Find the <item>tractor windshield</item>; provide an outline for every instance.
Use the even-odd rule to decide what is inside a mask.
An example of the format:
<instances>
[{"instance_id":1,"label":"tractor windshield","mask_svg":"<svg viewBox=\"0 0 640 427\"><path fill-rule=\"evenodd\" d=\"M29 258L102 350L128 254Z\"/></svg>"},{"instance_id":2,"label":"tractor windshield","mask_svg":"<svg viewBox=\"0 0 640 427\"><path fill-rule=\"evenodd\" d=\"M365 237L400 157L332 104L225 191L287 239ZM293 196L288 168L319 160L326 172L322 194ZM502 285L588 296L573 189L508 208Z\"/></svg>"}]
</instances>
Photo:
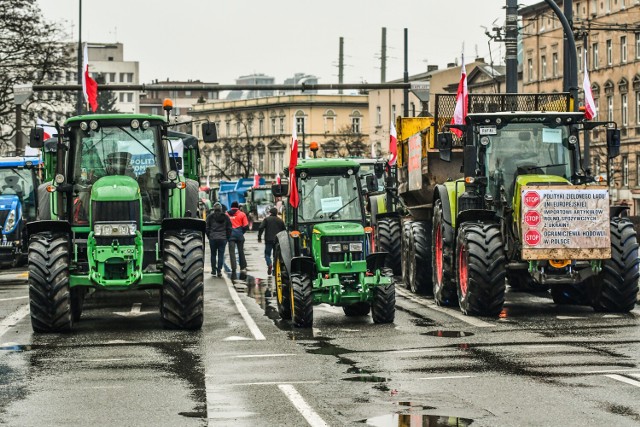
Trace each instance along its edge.
<instances>
[{"instance_id":1,"label":"tractor windshield","mask_svg":"<svg viewBox=\"0 0 640 427\"><path fill-rule=\"evenodd\" d=\"M14 168L2 168L0 171L0 181L1 189L0 194L3 196L17 196L22 203L23 217L28 220L36 217L34 174L29 170Z\"/></svg>"},{"instance_id":2,"label":"tractor windshield","mask_svg":"<svg viewBox=\"0 0 640 427\"><path fill-rule=\"evenodd\" d=\"M303 222L313 222L339 220L341 221L350 220L362 221L362 207L355 174L351 175L308 176L300 179L301 202L298 208L298 221Z\"/></svg>"},{"instance_id":3,"label":"tractor windshield","mask_svg":"<svg viewBox=\"0 0 640 427\"><path fill-rule=\"evenodd\" d=\"M254 189L253 191L252 202L257 205L272 204L274 203L274 198L272 193L270 189Z\"/></svg>"},{"instance_id":4,"label":"tractor windshield","mask_svg":"<svg viewBox=\"0 0 640 427\"><path fill-rule=\"evenodd\" d=\"M161 172L161 157L158 152L158 132L155 126L144 129L140 128L134 129L127 126L105 126L93 131L84 132L77 128L76 135L74 171L74 183L90 192L90 186L103 177L113 175L123 175L128 176L136 180L139 186L142 199L144 221L157 221L161 219L160 204L160 188L157 174ZM82 203L84 213L89 203Z\"/></svg>"},{"instance_id":5,"label":"tractor windshield","mask_svg":"<svg viewBox=\"0 0 640 427\"><path fill-rule=\"evenodd\" d=\"M482 146L482 138L488 138L486 149L485 162L489 179L489 192L498 199L500 187L504 185L509 201L513 195L515 180L518 175L533 174L555 175L567 179L571 178L571 153L568 147L569 128L562 126L551 128L544 124L538 123L512 123L500 128L495 129L495 134L478 136L477 146Z\"/></svg>"},{"instance_id":6,"label":"tractor windshield","mask_svg":"<svg viewBox=\"0 0 640 427\"><path fill-rule=\"evenodd\" d=\"M361 184L363 188L366 188L366 177L369 175L374 175L377 177L378 185L378 191L380 192L384 191L384 175L382 167L377 172L375 163L360 163L359 175L361 179Z\"/></svg>"}]
</instances>

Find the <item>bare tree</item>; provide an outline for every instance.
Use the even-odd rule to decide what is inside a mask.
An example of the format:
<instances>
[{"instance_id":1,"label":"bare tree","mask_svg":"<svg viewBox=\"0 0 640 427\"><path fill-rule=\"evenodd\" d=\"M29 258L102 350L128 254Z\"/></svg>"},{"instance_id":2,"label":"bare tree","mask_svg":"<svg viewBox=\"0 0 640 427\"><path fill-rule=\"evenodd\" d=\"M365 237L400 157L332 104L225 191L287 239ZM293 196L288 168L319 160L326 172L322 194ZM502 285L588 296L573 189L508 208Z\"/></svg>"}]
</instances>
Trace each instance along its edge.
<instances>
[{"instance_id":1,"label":"bare tree","mask_svg":"<svg viewBox=\"0 0 640 427\"><path fill-rule=\"evenodd\" d=\"M363 134L353 131L352 125L344 125L338 129L334 140L338 143L338 150L344 152L349 156L354 157L362 157L365 153L365 145L363 141Z\"/></svg>"},{"instance_id":2,"label":"bare tree","mask_svg":"<svg viewBox=\"0 0 640 427\"><path fill-rule=\"evenodd\" d=\"M13 100L13 85L31 82L35 84L62 79L67 70L73 70L73 57L70 50L71 46L60 42L65 33L55 24L46 22L35 0L0 0L0 149L7 149L11 140L17 132L15 120L15 106ZM72 99L76 94L59 92L38 94L21 107L26 114L22 117L33 117L40 115L53 120L59 115L69 115L73 107Z\"/></svg>"}]
</instances>

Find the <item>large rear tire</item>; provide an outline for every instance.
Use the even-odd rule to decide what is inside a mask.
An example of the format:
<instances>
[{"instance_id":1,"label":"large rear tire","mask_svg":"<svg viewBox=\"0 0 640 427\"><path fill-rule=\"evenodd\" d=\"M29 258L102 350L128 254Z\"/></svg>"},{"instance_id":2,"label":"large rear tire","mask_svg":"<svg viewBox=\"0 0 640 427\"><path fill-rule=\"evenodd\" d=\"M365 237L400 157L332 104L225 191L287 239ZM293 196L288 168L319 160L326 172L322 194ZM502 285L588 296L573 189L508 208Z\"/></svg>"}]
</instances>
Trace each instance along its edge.
<instances>
[{"instance_id":1,"label":"large rear tire","mask_svg":"<svg viewBox=\"0 0 640 427\"><path fill-rule=\"evenodd\" d=\"M170 329L198 330L202 327L204 314L204 280L203 276L204 264L203 238L201 233L190 230L170 230L165 233L163 250L164 256L164 283L161 294L161 305L160 309L163 328Z\"/></svg>"},{"instance_id":2,"label":"large rear tire","mask_svg":"<svg viewBox=\"0 0 640 427\"><path fill-rule=\"evenodd\" d=\"M458 300L462 312L468 315L497 316L502 310L505 299L505 290L506 264L500 227L496 224L485 224L467 223L460 226L456 247L457 261L456 281L458 286Z\"/></svg>"},{"instance_id":3,"label":"large rear tire","mask_svg":"<svg viewBox=\"0 0 640 427\"><path fill-rule=\"evenodd\" d=\"M401 257L402 253L401 237L402 229L402 225L399 218L393 217L385 217L377 220L377 244L379 252L387 252L388 254L385 260L385 266L392 269L393 273L396 275L401 275L402 273Z\"/></svg>"},{"instance_id":4,"label":"large rear tire","mask_svg":"<svg viewBox=\"0 0 640 427\"><path fill-rule=\"evenodd\" d=\"M449 235L453 236L453 232L450 225L445 223L442 202L439 198L435 203L434 208L434 213L432 225L431 253L433 292L435 302L441 306L454 306L458 304L458 299L456 289L456 285L453 272L453 262L454 242L444 238Z\"/></svg>"},{"instance_id":5,"label":"large rear tire","mask_svg":"<svg viewBox=\"0 0 640 427\"><path fill-rule=\"evenodd\" d=\"M35 332L67 332L71 330L73 325L71 294L69 283L69 259L70 243L68 234L44 232L35 234L31 236L29 247L29 262L28 260L30 312L32 327Z\"/></svg>"},{"instance_id":6,"label":"large rear tire","mask_svg":"<svg viewBox=\"0 0 640 427\"><path fill-rule=\"evenodd\" d=\"M433 275L431 261L431 223L424 221L413 221L411 224L410 234L408 237L410 241L410 249L408 263L410 263L408 271L409 273L408 282L410 290L414 293L432 295L433 291Z\"/></svg>"},{"instance_id":7,"label":"large rear tire","mask_svg":"<svg viewBox=\"0 0 640 427\"><path fill-rule=\"evenodd\" d=\"M199 197L198 199L199 189L199 185L197 181L187 178L185 184L186 184L185 193L185 217L188 210L191 214L190 217L197 218L198 216L198 205Z\"/></svg>"},{"instance_id":8,"label":"large rear tire","mask_svg":"<svg viewBox=\"0 0 640 427\"><path fill-rule=\"evenodd\" d=\"M412 252L411 245L411 220L407 220L402 223L402 239L401 244L402 250L401 261L402 281L404 286L409 290L410 288L409 278L411 274L410 269L411 265L410 261L410 257Z\"/></svg>"},{"instance_id":9,"label":"large rear tire","mask_svg":"<svg viewBox=\"0 0 640 427\"><path fill-rule=\"evenodd\" d=\"M289 277L286 271L279 246L276 246L274 259L275 257L275 262L273 274L275 279L277 304L278 313L283 320L291 320L291 302L290 293L291 295Z\"/></svg>"},{"instance_id":10,"label":"large rear tire","mask_svg":"<svg viewBox=\"0 0 640 427\"><path fill-rule=\"evenodd\" d=\"M639 265L637 236L632 223L626 218L612 218L610 222L611 246L611 259L603 260L602 270L592 281L591 289L592 305L596 311L607 312L630 312L636 304L638 292Z\"/></svg>"},{"instance_id":11,"label":"large rear tire","mask_svg":"<svg viewBox=\"0 0 640 427\"><path fill-rule=\"evenodd\" d=\"M392 283L388 285L381 285L373 288L373 300L371 306L372 320L373 318L374 323L393 323L395 316L395 282L393 272L388 268L384 268L381 273L384 276L392 278Z\"/></svg>"},{"instance_id":12,"label":"large rear tire","mask_svg":"<svg viewBox=\"0 0 640 427\"><path fill-rule=\"evenodd\" d=\"M313 323L313 306L312 283L310 278L307 274L301 273L295 273L290 275L291 281L290 291L291 297L291 314L294 326L301 328L311 328Z\"/></svg>"}]
</instances>

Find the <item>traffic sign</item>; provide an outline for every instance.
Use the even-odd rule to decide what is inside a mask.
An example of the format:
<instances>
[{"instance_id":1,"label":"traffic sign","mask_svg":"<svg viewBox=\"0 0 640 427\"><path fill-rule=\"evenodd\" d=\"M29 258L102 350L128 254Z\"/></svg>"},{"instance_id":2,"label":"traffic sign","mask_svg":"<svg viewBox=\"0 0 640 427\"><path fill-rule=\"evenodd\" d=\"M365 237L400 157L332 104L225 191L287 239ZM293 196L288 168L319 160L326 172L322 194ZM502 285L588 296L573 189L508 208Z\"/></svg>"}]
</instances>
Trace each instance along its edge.
<instances>
[{"instance_id":1,"label":"traffic sign","mask_svg":"<svg viewBox=\"0 0 640 427\"><path fill-rule=\"evenodd\" d=\"M524 194L524 205L530 208L535 208L540 203L541 199L539 193L535 191L529 191Z\"/></svg>"},{"instance_id":2,"label":"traffic sign","mask_svg":"<svg viewBox=\"0 0 640 427\"><path fill-rule=\"evenodd\" d=\"M26 84L18 84L13 86L14 100L15 105L21 105L32 95L33 91L33 85L30 83Z\"/></svg>"},{"instance_id":3,"label":"traffic sign","mask_svg":"<svg viewBox=\"0 0 640 427\"><path fill-rule=\"evenodd\" d=\"M524 235L524 239L527 245L530 246L535 246L539 244L541 240L541 235L537 230L533 229L532 230L528 230Z\"/></svg>"},{"instance_id":4,"label":"traffic sign","mask_svg":"<svg viewBox=\"0 0 640 427\"><path fill-rule=\"evenodd\" d=\"M524 216L524 220L527 225L536 227L541 221L541 217L540 214L536 211L527 211Z\"/></svg>"}]
</instances>

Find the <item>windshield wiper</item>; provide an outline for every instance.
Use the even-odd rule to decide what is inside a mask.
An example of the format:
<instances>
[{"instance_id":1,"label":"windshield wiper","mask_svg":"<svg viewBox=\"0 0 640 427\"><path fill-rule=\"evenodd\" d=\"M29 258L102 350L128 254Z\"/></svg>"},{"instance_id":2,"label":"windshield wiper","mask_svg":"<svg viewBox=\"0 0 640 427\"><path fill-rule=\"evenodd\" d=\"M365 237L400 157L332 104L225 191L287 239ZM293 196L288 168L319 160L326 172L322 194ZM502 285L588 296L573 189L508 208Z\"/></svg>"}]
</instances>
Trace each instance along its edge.
<instances>
[{"instance_id":1,"label":"windshield wiper","mask_svg":"<svg viewBox=\"0 0 640 427\"><path fill-rule=\"evenodd\" d=\"M155 153L154 153L140 141L132 134L123 127L122 126L118 126L118 128L124 132L133 139L141 146L150 153L153 157L155 162L156 157Z\"/></svg>"},{"instance_id":2,"label":"windshield wiper","mask_svg":"<svg viewBox=\"0 0 640 427\"><path fill-rule=\"evenodd\" d=\"M23 181L28 182L29 182L29 179L23 176L17 169L13 168L11 168L12 173L13 172L21 178L22 178Z\"/></svg>"},{"instance_id":3,"label":"windshield wiper","mask_svg":"<svg viewBox=\"0 0 640 427\"><path fill-rule=\"evenodd\" d=\"M541 166L535 166L523 167L528 171L532 171L532 170L545 168L552 167L565 166L568 164L566 163L558 163L556 164L549 164Z\"/></svg>"},{"instance_id":4,"label":"windshield wiper","mask_svg":"<svg viewBox=\"0 0 640 427\"><path fill-rule=\"evenodd\" d=\"M355 197L345 204L340 208L328 215L330 216L327 216L331 219L333 219L333 216L337 214L344 208L349 205L357 199L358 199L359 196L355 196Z\"/></svg>"}]
</instances>

